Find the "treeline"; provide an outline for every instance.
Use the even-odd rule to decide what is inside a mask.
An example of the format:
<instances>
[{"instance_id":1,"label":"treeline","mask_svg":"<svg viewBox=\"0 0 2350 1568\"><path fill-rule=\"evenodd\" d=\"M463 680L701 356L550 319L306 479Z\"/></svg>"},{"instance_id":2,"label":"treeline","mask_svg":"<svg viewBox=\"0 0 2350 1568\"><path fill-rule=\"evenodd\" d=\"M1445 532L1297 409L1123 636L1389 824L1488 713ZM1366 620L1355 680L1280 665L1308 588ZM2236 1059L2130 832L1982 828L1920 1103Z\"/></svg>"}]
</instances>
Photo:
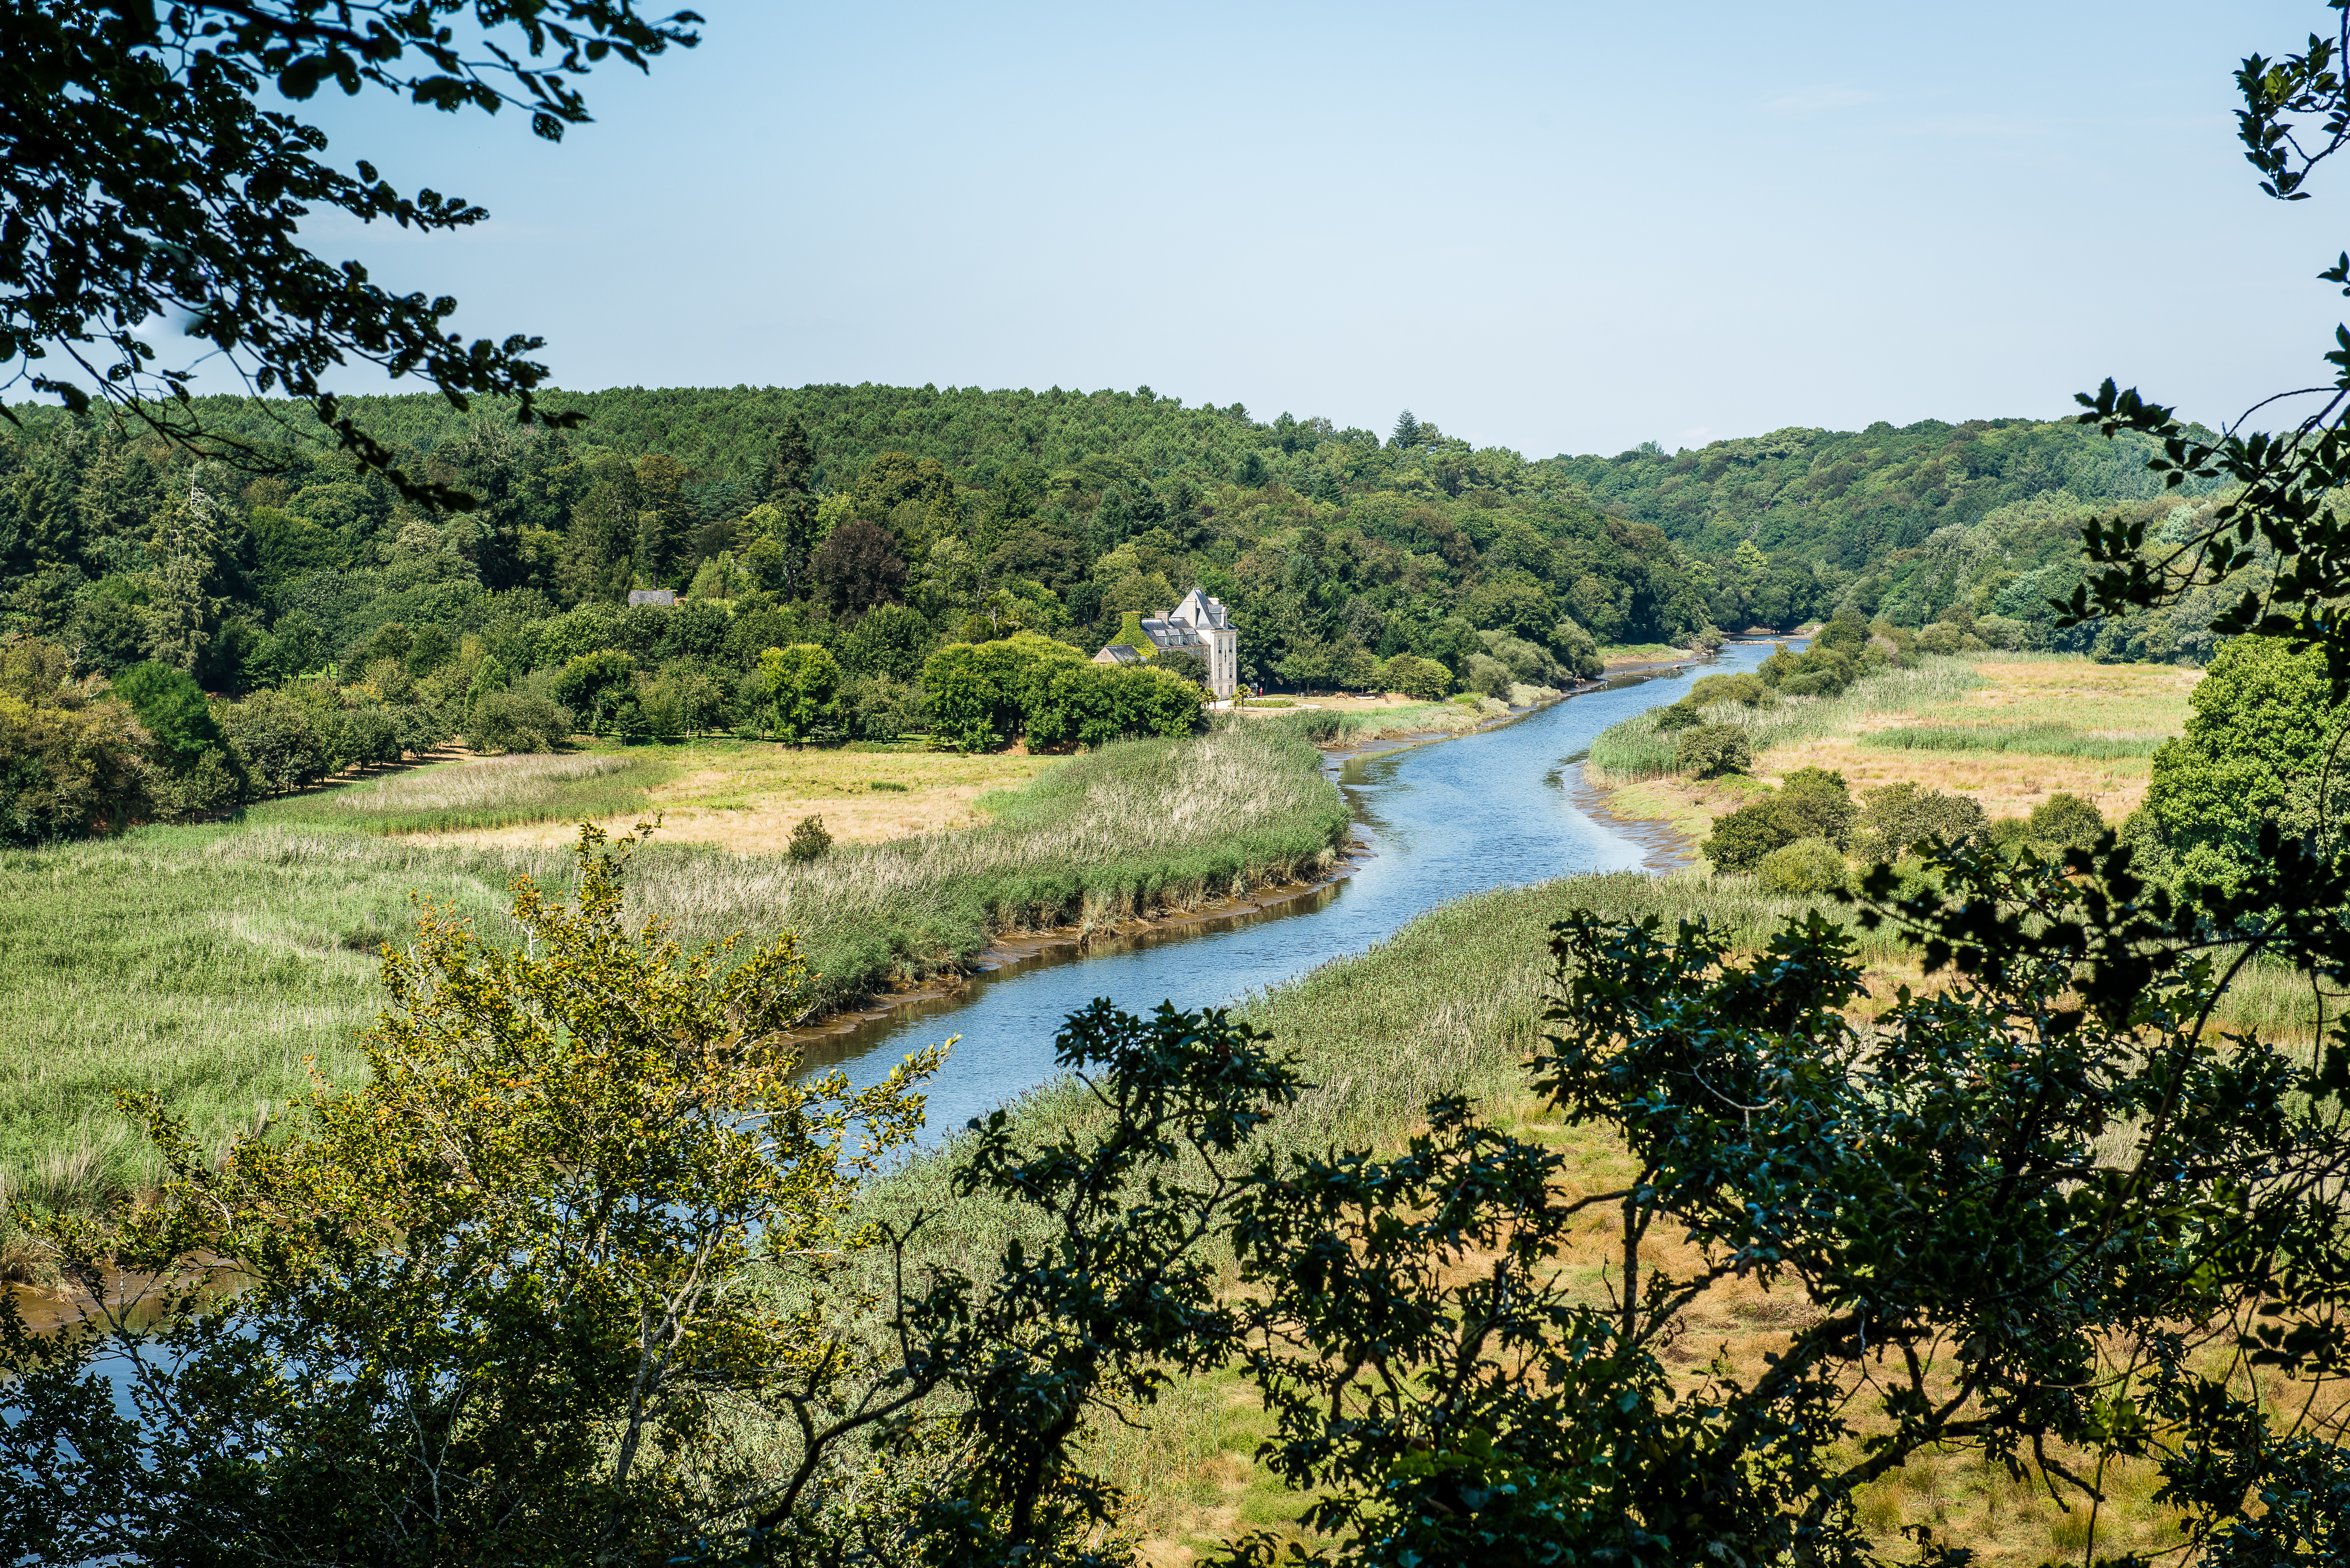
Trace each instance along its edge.
<instances>
[{"instance_id":1,"label":"treeline","mask_svg":"<svg viewBox=\"0 0 2350 1568\"><path fill-rule=\"evenodd\" d=\"M1240 628L1240 678L1269 688L1509 692L1596 673L1602 644L1703 640L1720 628L1784 628L1840 612L2008 647L2087 647L2109 657L2207 659L2215 594L2120 628L2057 628L2048 604L2077 581L2080 521L2117 499L2144 514L2158 542L2210 498L2159 496L2137 449L2075 427L2002 421L1836 433L1796 431L1685 452L1537 460L1463 441L1406 412L1388 434L1124 393L858 388L607 392L564 400L589 418L578 431L517 427L498 409L462 413L432 397L363 399L354 410L417 472L478 498L473 511L430 515L306 435L286 406L217 400L201 411L244 455L200 462L117 421L28 407L0 441L0 629L63 651L14 685L18 732L59 733L82 683L155 664L219 699L275 691L270 733L309 735L273 763L225 739L259 722L220 712L213 763L175 742L148 745L158 810L210 810L280 778L400 754L462 732L487 750L551 745L574 726L642 740L777 727L775 696L759 662L766 648L823 648L838 677L795 740L900 735L930 725L925 670L940 649L1032 633L1084 654L1198 584L1228 604ZM1089 737L1152 704L1103 684L1065 727ZM673 589L681 608L627 608L637 588Z\"/></svg>"},{"instance_id":2,"label":"treeline","mask_svg":"<svg viewBox=\"0 0 2350 1568\"><path fill-rule=\"evenodd\" d=\"M1719 625L1783 627L1842 609L1913 628L1945 621L1997 647L2092 652L2102 658L2207 662L2215 649L2208 627L2224 594L2206 593L2146 618L2060 628L2049 600L2067 597L2082 578L2081 524L2118 511L2148 524L2149 544L2179 536L2216 497L2207 483L2168 493L2145 465L2152 444L2130 436L2110 441L2077 424L2002 420L1952 424L1930 420L1898 429L1880 421L1857 433L1793 428L1668 454L1652 444L1612 457L1559 458L1547 466L1568 477L1607 512L1658 527L1692 557L1711 564L1711 610Z\"/></svg>"}]
</instances>

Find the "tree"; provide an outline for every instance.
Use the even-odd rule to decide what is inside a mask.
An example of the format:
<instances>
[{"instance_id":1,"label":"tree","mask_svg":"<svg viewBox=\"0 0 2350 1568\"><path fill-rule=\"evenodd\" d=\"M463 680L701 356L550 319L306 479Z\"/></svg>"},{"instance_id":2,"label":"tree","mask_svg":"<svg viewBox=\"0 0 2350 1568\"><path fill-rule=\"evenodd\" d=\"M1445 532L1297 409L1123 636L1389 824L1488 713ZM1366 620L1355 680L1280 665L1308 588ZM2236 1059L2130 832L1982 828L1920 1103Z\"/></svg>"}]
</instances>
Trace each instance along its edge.
<instances>
[{"instance_id":1,"label":"tree","mask_svg":"<svg viewBox=\"0 0 2350 1568\"><path fill-rule=\"evenodd\" d=\"M684 951L659 921L624 923L623 881L639 836L612 843L583 824L570 908L518 878L511 914L528 940L510 946L427 904L412 945L384 948L388 1008L365 1041L369 1081L347 1089L322 1082L278 1124L239 1139L216 1164L151 1097L122 1096L164 1156L170 1175L154 1202L109 1221L51 1218L34 1224L73 1281L105 1282L118 1260L154 1284L136 1303L101 1289L96 1334L36 1336L0 1297L0 1365L12 1418L0 1424L0 1460L13 1480L0 1543L7 1562L658 1563L767 1501L763 1438L728 1418L781 1379L827 1374L804 1357L838 1261L868 1241L841 1220L855 1184L920 1124L919 1084L941 1054L922 1051L872 1088L853 1092L839 1073L798 1079L791 1031L810 1007L806 971L788 935L741 954L731 940ZM816 1287L795 1302L761 1284L779 1263Z\"/></svg>"},{"instance_id":2,"label":"tree","mask_svg":"<svg viewBox=\"0 0 2350 1568\"><path fill-rule=\"evenodd\" d=\"M2350 781L2338 776L2338 753L2346 711L2334 698L2321 649L2295 652L2286 639L2247 637L2226 643L2190 697L2191 712L2181 736L2158 750L2145 806L2147 825L2180 885L2237 887L2266 867L2260 847L2265 829L2314 851L2339 834L2343 807L2350 799Z\"/></svg>"},{"instance_id":3,"label":"tree","mask_svg":"<svg viewBox=\"0 0 2350 1568\"><path fill-rule=\"evenodd\" d=\"M642 723L635 690L636 660L627 652L608 649L571 658L548 686L551 698L574 714L577 722L592 733L635 734Z\"/></svg>"},{"instance_id":4,"label":"tree","mask_svg":"<svg viewBox=\"0 0 2350 1568\"><path fill-rule=\"evenodd\" d=\"M146 610L148 656L186 672L197 670L218 628L224 599L212 591L217 568L218 535L212 521L213 501L192 483L186 493L170 500L156 520L149 547L155 564L154 584Z\"/></svg>"},{"instance_id":5,"label":"tree","mask_svg":"<svg viewBox=\"0 0 2350 1568\"><path fill-rule=\"evenodd\" d=\"M265 84L298 102L329 81L348 97L377 88L446 111L515 106L547 140L588 119L576 79L609 55L639 67L672 47L691 47L691 14L649 22L629 0L427 0L321 8L308 0L201 1L160 9L79 0L7 0L0 74L0 208L45 214L0 236L0 352L20 380L78 410L100 396L172 440L237 458L258 457L245 441L207 430L198 409L176 399L193 369L161 366L139 330L151 317L177 321L258 391L304 399L344 449L417 501L464 508L472 497L409 473L347 413L322 379L356 358L399 375L423 374L457 408L477 394L514 397L519 420L574 424L577 416L539 410L536 337L465 342L443 329L455 300L386 291L358 263L329 264L299 243L299 224L324 209L428 233L467 227L488 216L481 208L430 190L402 197L363 159L348 174L318 161L328 138L292 116L255 103ZM461 44L440 17L461 16L482 36ZM62 376L39 368L54 353L71 364Z\"/></svg>"},{"instance_id":6,"label":"tree","mask_svg":"<svg viewBox=\"0 0 2350 1568\"><path fill-rule=\"evenodd\" d=\"M192 767L204 753L221 744L222 737L201 687L184 670L150 660L128 670L113 683L113 693L130 705L153 740L157 760L170 770L183 772Z\"/></svg>"},{"instance_id":7,"label":"tree","mask_svg":"<svg viewBox=\"0 0 2350 1568\"><path fill-rule=\"evenodd\" d=\"M761 676L778 739L798 745L837 728L842 673L830 653L820 646L804 644L786 649L767 649L760 657Z\"/></svg>"},{"instance_id":8,"label":"tree","mask_svg":"<svg viewBox=\"0 0 2350 1568\"><path fill-rule=\"evenodd\" d=\"M0 639L0 840L16 845L74 838L124 826L149 806L147 754L154 742L122 702L100 701L97 681L76 681L68 650L38 639Z\"/></svg>"},{"instance_id":9,"label":"tree","mask_svg":"<svg viewBox=\"0 0 2350 1568\"><path fill-rule=\"evenodd\" d=\"M280 691L260 691L234 704L223 704L214 719L224 738L258 795L284 794L316 784L323 780L328 765L328 749L307 707Z\"/></svg>"},{"instance_id":10,"label":"tree","mask_svg":"<svg viewBox=\"0 0 2350 1568\"><path fill-rule=\"evenodd\" d=\"M908 570L888 531L868 521L854 519L837 527L817 550L810 568L817 599L835 618L847 621L878 605L900 601Z\"/></svg>"}]
</instances>

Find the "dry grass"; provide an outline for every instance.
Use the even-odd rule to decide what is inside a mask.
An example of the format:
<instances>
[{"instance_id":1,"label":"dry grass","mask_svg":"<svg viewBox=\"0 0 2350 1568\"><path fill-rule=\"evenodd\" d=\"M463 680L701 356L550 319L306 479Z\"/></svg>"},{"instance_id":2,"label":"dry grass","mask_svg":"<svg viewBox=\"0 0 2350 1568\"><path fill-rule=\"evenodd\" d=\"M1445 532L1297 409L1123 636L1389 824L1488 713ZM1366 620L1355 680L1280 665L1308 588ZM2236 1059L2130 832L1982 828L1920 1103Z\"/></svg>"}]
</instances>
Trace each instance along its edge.
<instances>
[{"instance_id":1,"label":"dry grass","mask_svg":"<svg viewBox=\"0 0 2350 1568\"><path fill-rule=\"evenodd\" d=\"M2019 750L1951 750L1871 745L1873 734L2046 724L2082 735L2145 737L2175 734L2183 726L2199 671L2176 666L2100 664L2081 656L1973 655L1964 662L1964 681L1950 674L1863 681L1846 699L1731 715L1753 724L1758 755L1752 781L1616 777L1586 763L1586 779L1605 792L1608 809L1628 819L1665 822L1693 845L1711 833L1713 821L1800 767L1817 766L1841 774L1855 794L1901 781L1974 796L1991 818L2025 815L2053 794L2065 791L2093 801L2109 822L2117 824L2142 802L2150 776L2151 758L2051 755Z\"/></svg>"},{"instance_id":2,"label":"dry grass","mask_svg":"<svg viewBox=\"0 0 2350 1568\"><path fill-rule=\"evenodd\" d=\"M662 814L662 837L671 842L705 844L748 855L780 855L801 818L816 814L837 843L867 844L969 827L985 819L981 796L1027 784L1060 759L1020 753L977 755L908 750L805 749L751 742L717 742L668 753L671 776L649 790L643 805L601 820L607 831L624 831L646 810ZM531 847L560 846L576 836L576 824L563 821L436 835L438 842Z\"/></svg>"}]
</instances>

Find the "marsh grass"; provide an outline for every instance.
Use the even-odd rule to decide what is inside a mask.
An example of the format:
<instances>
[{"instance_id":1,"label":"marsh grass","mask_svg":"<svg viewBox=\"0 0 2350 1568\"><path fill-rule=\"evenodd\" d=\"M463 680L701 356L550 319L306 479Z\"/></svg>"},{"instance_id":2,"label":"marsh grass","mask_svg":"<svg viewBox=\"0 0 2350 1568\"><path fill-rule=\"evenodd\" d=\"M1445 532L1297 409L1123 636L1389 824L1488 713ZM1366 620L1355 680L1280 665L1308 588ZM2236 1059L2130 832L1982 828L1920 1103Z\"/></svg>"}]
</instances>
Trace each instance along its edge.
<instances>
[{"instance_id":1,"label":"marsh grass","mask_svg":"<svg viewBox=\"0 0 2350 1568\"><path fill-rule=\"evenodd\" d=\"M385 814L465 810L467 784L434 784L424 769L409 794L328 826L303 820L140 829L113 839L0 853L0 1179L45 1207L82 1207L151 1185L160 1172L113 1107L118 1085L156 1091L212 1143L308 1087L310 1066L344 1082L362 1069L354 1041L380 1007L380 949L406 941L415 921L411 893L473 919L485 938L509 940L509 888L518 875L558 889L569 885L570 854L559 846L432 844L351 827ZM1284 732L1234 730L1184 740L1132 742L1066 760L1023 788L991 797L994 818L976 827L834 850L808 866L655 841L630 876L634 908L670 919L687 941L795 930L817 978L813 1000L827 1009L972 960L997 934L1043 926L1102 925L1317 875L1332 863L1349 818L1312 744ZM521 787L565 789L635 775L590 771Z\"/></svg>"},{"instance_id":2,"label":"marsh grass","mask_svg":"<svg viewBox=\"0 0 2350 1568\"><path fill-rule=\"evenodd\" d=\"M248 810L245 820L258 826L345 829L380 834L461 831L619 815L645 808L650 787L666 780L676 767L662 753L598 753L482 757L432 765L268 802Z\"/></svg>"},{"instance_id":3,"label":"marsh grass","mask_svg":"<svg viewBox=\"0 0 2350 1568\"><path fill-rule=\"evenodd\" d=\"M1885 712L1908 712L1952 702L1986 681L1967 659L1929 657L1911 668L1887 670L1857 681L1840 697L1787 697L1752 709L1731 702L1712 704L1701 711L1705 722L1740 726L1758 756L1771 748L1805 742L1840 732L1866 715ZM1633 782L1671 774L1677 735L1657 727L1661 710L1652 709L1615 724L1593 740L1588 761L1610 783Z\"/></svg>"},{"instance_id":4,"label":"marsh grass","mask_svg":"<svg viewBox=\"0 0 2350 1568\"><path fill-rule=\"evenodd\" d=\"M1882 749L1939 752L1996 752L2105 760L2148 756L2170 736L2167 733L2134 734L2086 732L2066 722L2040 721L2005 724L1917 725L1870 732L1859 738L1864 745Z\"/></svg>"}]
</instances>

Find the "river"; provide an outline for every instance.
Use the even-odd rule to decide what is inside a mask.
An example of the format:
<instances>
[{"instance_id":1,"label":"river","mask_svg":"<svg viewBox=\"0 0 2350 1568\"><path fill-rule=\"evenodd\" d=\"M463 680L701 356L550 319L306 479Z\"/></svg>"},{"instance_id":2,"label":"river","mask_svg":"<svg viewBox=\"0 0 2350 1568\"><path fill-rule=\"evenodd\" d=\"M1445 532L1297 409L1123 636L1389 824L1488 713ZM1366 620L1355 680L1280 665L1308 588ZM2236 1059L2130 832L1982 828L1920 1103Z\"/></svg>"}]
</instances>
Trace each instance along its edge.
<instances>
[{"instance_id":1,"label":"river","mask_svg":"<svg viewBox=\"0 0 2350 1568\"><path fill-rule=\"evenodd\" d=\"M1651 852L1622 830L1586 811L1573 763L1600 732L1634 713L1677 700L1692 676L1687 670L1626 676L1502 726L1453 739L1335 756L1327 764L1348 802L1367 852L1351 874L1311 896L1266 910L1090 944L1081 954L1065 949L976 976L951 995L925 997L817 1041L807 1056L810 1070L839 1065L858 1086L877 1081L911 1050L960 1035L928 1092L930 1137L934 1140L1055 1075L1051 1039L1066 1016L1100 996L1140 1014L1165 999L1186 1010L1230 1003L1384 940L1425 910L1471 893L1566 875L1639 868ZM1772 642L1733 642L1700 671L1752 670L1773 649Z\"/></svg>"}]
</instances>

